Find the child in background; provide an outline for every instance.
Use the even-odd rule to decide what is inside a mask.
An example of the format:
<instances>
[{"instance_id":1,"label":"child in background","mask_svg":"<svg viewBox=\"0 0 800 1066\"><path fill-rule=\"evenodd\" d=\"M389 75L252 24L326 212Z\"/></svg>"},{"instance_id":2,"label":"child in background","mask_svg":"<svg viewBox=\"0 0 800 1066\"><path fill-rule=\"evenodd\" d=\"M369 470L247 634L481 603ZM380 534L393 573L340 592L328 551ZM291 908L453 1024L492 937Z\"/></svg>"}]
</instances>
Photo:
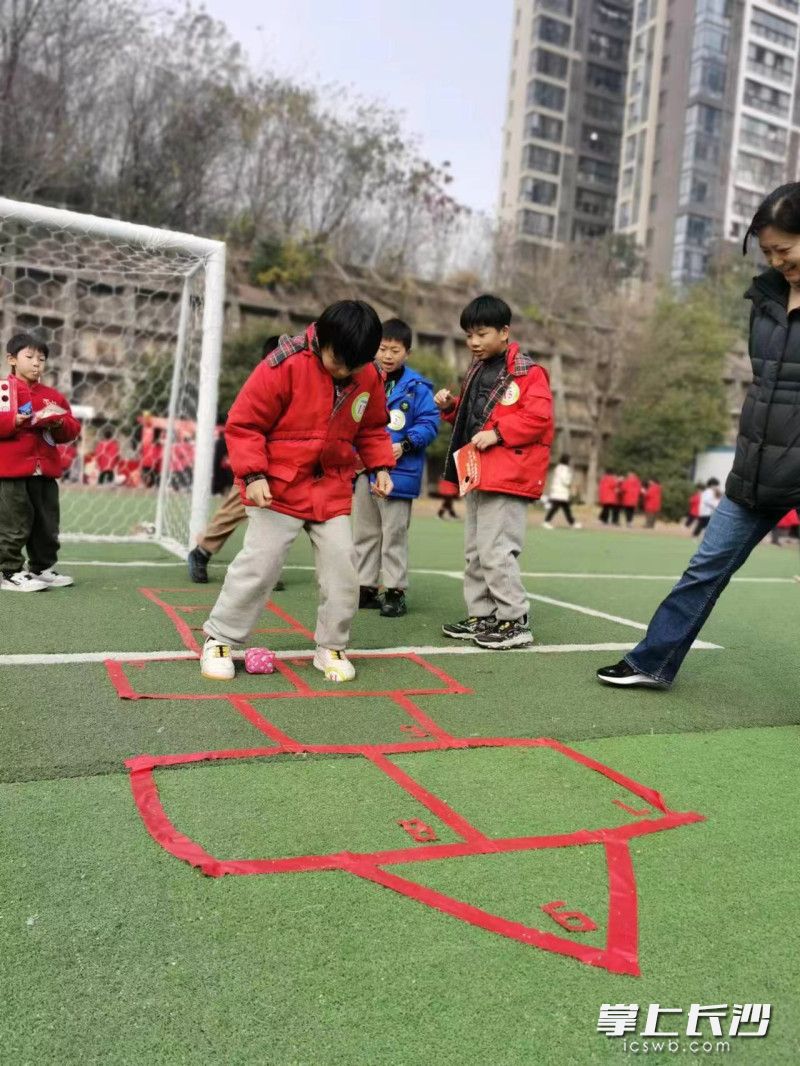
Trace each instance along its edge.
<instances>
[{"instance_id":1,"label":"child in background","mask_svg":"<svg viewBox=\"0 0 800 1066\"><path fill-rule=\"evenodd\" d=\"M509 340L511 310L502 298L486 294L473 300L462 312L460 322L473 358L457 399L444 388L433 397L446 420L453 423L453 434L445 468L445 480L458 483L453 453L470 442L481 453L480 485L466 495L464 592L469 616L463 621L442 626L444 636L471 641L484 648L501 649L530 645L533 640L528 618L528 598L522 583L518 561L524 542L528 502L543 495L554 431L552 397L546 372Z\"/></svg>"},{"instance_id":2,"label":"child in background","mask_svg":"<svg viewBox=\"0 0 800 1066\"><path fill-rule=\"evenodd\" d=\"M719 479L711 478L706 482L706 487L701 494L700 499L698 516L692 536L697 537L704 532L720 502L722 495Z\"/></svg>"},{"instance_id":3,"label":"child in background","mask_svg":"<svg viewBox=\"0 0 800 1066\"><path fill-rule=\"evenodd\" d=\"M94 456L99 474L97 484L114 483L116 469L120 459L120 451L118 442L114 438L114 431L110 426L106 426L102 432L100 440L95 443Z\"/></svg>"},{"instance_id":4,"label":"child in background","mask_svg":"<svg viewBox=\"0 0 800 1066\"><path fill-rule=\"evenodd\" d=\"M389 413L388 427L396 464L392 472L393 490L386 500L376 496L370 490L375 477L362 472L356 477L353 507L353 531L360 585L359 608L379 608L382 617L397 617L407 614L405 591L408 586L408 534L412 503L420 494L425 462L425 451L438 433L440 415L433 400L433 384L407 365L412 339L411 327L395 317L382 324L382 339L376 362L385 375L384 385ZM382 572L385 589L383 601L378 596L378 586Z\"/></svg>"},{"instance_id":5,"label":"child in background","mask_svg":"<svg viewBox=\"0 0 800 1066\"><path fill-rule=\"evenodd\" d=\"M21 401L14 416L0 419L0 591L31 592L74 585L73 579L54 570L59 550L60 511L58 481L64 471L58 445L73 441L80 434L80 423L73 417L68 403L61 393L40 383L49 350L47 344L31 334L20 333L11 337L6 350L15 389ZM28 569L23 571L23 550L27 553ZM11 386L5 382L4 394L10 394Z\"/></svg>"},{"instance_id":6,"label":"child in background","mask_svg":"<svg viewBox=\"0 0 800 1066\"><path fill-rule=\"evenodd\" d=\"M394 487L387 468L394 466L383 383L373 362L381 339L381 323L372 307L362 301L344 300L329 306L305 332L296 337L282 337L279 346L252 373L232 405L225 428L229 457L249 513L244 545L228 569L223 587L204 628L207 637L201 654L201 673L214 680L231 680L235 673L229 646L244 643L258 619L293 542L304 528L313 544L320 593L313 664L328 680L343 682L355 677L355 669L345 654L353 618L358 608L358 582L350 522L356 449L368 469L376 474L373 492L385 499Z\"/></svg>"},{"instance_id":7,"label":"child in background","mask_svg":"<svg viewBox=\"0 0 800 1066\"><path fill-rule=\"evenodd\" d=\"M560 458L554 470L550 489L548 510L542 524L545 529L552 529L552 519L559 509L563 510L568 523L571 528L582 529L581 523L576 522L571 510L571 489L573 478L573 473L570 463L570 455L564 454Z\"/></svg>"}]
</instances>

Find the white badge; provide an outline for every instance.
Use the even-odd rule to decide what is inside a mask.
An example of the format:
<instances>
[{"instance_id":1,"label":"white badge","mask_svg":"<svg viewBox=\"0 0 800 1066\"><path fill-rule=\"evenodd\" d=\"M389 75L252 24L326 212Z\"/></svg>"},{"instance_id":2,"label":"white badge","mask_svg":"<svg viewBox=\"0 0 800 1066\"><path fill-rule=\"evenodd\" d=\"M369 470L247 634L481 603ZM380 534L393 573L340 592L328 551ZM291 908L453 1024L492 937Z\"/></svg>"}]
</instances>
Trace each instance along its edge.
<instances>
[{"instance_id":1,"label":"white badge","mask_svg":"<svg viewBox=\"0 0 800 1066\"><path fill-rule=\"evenodd\" d=\"M512 382L504 391L499 401L502 406L510 406L517 402L520 396L520 388L516 382Z\"/></svg>"},{"instance_id":2,"label":"white badge","mask_svg":"<svg viewBox=\"0 0 800 1066\"><path fill-rule=\"evenodd\" d=\"M390 417L388 426L391 430L396 431L402 430L406 424L406 415L401 409L393 409L390 413Z\"/></svg>"}]
</instances>

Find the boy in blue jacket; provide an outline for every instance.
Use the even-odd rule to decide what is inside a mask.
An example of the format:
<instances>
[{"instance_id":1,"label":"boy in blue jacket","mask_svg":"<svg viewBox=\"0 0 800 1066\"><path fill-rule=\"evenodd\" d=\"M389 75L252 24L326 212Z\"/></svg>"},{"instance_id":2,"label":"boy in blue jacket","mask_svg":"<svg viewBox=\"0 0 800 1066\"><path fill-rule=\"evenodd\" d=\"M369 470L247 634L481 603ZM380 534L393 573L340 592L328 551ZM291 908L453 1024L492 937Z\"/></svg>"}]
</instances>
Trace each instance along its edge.
<instances>
[{"instance_id":1,"label":"boy in blue jacket","mask_svg":"<svg viewBox=\"0 0 800 1066\"><path fill-rule=\"evenodd\" d=\"M395 317L382 323L382 339L377 358L377 365L384 374L389 419L388 426L396 462L392 472L393 490L387 499L381 499L372 494L369 474L359 473L355 483L353 510L353 530L360 587L359 608L379 608L382 617L396 617L407 614L405 591L408 586L408 537L412 500L420 496L425 462L425 451L437 434L441 417L434 402L432 383L406 365L412 342L411 327ZM382 571L385 591L382 601L377 592Z\"/></svg>"}]
</instances>

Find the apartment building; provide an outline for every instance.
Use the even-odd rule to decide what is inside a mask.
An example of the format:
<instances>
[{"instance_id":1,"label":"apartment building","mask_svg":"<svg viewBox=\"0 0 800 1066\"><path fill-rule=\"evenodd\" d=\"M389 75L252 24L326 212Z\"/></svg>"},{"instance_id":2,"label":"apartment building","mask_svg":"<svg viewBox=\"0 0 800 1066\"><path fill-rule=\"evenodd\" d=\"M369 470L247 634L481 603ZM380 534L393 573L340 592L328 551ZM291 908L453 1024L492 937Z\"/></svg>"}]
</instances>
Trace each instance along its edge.
<instances>
[{"instance_id":1,"label":"apartment building","mask_svg":"<svg viewBox=\"0 0 800 1066\"><path fill-rule=\"evenodd\" d=\"M499 217L521 241L550 247L609 232L614 228L615 211L633 0L515 0L508 106L504 130Z\"/></svg>"},{"instance_id":2,"label":"apartment building","mask_svg":"<svg viewBox=\"0 0 800 1066\"><path fill-rule=\"evenodd\" d=\"M781 183L798 178L798 142L800 138L800 91L797 74L800 39L800 0L636 0L631 42L616 214L616 230L632 235L645 250L652 277L667 277L682 285L705 276L709 259L721 241L741 241L753 214L766 193Z\"/></svg>"}]
</instances>

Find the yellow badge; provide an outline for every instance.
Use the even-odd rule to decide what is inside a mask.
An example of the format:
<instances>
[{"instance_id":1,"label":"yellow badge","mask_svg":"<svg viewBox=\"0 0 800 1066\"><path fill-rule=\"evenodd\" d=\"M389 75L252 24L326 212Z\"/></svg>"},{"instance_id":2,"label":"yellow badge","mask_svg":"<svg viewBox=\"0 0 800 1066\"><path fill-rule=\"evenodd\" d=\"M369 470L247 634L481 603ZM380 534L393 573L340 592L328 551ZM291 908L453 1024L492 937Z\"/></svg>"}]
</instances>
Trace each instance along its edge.
<instances>
[{"instance_id":1,"label":"yellow badge","mask_svg":"<svg viewBox=\"0 0 800 1066\"><path fill-rule=\"evenodd\" d=\"M399 409L395 409L390 412L390 417L388 425L391 430L398 431L404 428L406 424L406 417L403 411Z\"/></svg>"},{"instance_id":2,"label":"yellow badge","mask_svg":"<svg viewBox=\"0 0 800 1066\"><path fill-rule=\"evenodd\" d=\"M502 406L510 406L517 402L520 396L520 388L516 382L512 382L504 391L499 401Z\"/></svg>"},{"instance_id":3,"label":"yellow badge","mask_svg":"<svg viewBox=\"0 0 800 1066\"><path fill-rule=\"evenodd\" d=\"M371 395L367 392L362 392L354 399L351 408L351 412L354 422L361 422Z\"/></svg>"}]
</instances>

